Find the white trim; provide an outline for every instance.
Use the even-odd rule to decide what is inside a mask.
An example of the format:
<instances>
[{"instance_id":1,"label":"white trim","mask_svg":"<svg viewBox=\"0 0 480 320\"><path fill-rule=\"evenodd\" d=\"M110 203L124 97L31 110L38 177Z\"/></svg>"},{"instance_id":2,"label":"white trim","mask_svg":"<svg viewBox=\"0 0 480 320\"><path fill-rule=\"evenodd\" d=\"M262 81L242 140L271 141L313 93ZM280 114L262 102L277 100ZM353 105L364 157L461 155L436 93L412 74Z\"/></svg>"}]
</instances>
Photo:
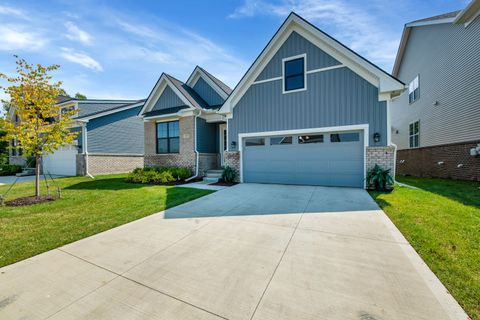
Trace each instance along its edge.
<instances>
[{"instance_id":1,"label":"white trim","mask_svg":"<svg viewBox=\"0 0 480 320\"><path fill-rule=\"evenodd\" d=\"M287 19L244 76L225 102L219 112L223 113L227 113L231 112L238 102L278 50L294 31L321 49L341 63L375 86L379 88L379 93L395 92L404 90L404 85L402 83L348 49L311 25L295 14L293 12Z\"/></svg>"},{"instance_id":2,"label":"white trim","mask_svg":"<svg viewBox=\"0 0 480 320\"><path fill-rule=\"evenodd\" d=\"M186 84L192 88L193 88L199 79L201 78L205 81L206 81L208 85L214 89L216 93L220 95L224 100L228 98L228 97L227 93L223 91L223 89L218 86L199 66L196 66L194 70L188 79L186 83Z\"/></svg>"},{"instance_id":3,"label":"white trim","mask_svg":"<svg viewBox=\"0 0 480 320\"><path fill-rule=\"evenodd\" d=\"M252 83L252 85L264 83L274 81L281 80L284 78L280 76L281 77L277 77L261 80L259 80Z\"/></svg>"},{"instance_id":4,"label":"white trim","mask_svg":"<svg viewBox=\"0 0 480 320\"><path fill-rule=\"evenodd\" d=\"M87 116L76 118L76 120L85 120L87 121L92 119L101 117L112 114L141 106L145 103L144 102L140 102L138 103L121 107L111 110L109 110L102 112L89 116Z\"/></svg>"},{"instance_id":5,"label":"white trim","mask_svg":"<svg viewBox=\"0 0 480 320\"><path fill-rule=\"evenodd\" d=\"M221 167L223 167L225 163L224 160L224 152L228 150L228 131L227 133L226 140L225 142L224 134L223 130L227 131L227 125L224 123L220 124L219 125L219 146L221 162ZM227 145L227 149L224 149L224 146Z\"/></svg>"},{"instance_id":6,"label":"white trim","mask_svg":"<svg viewBox=\"0 0 480 320\"><path fill-rule=\"evenodd\" d=\"M386 105L387 127L387 145L391 145L392 144L391 137L392 128L391 123L391 101L390 99L386 101Z\"/></svg>"},{"instance_id":7,"label":"white trim","mask_svg":"<svg viewBox=\"0 0 480 320\"><path fill-rule=\"evenodd\" d=\"M294 56L287 57L282 59L282 94L294 93L297 92L306 91L307 89L307 57L306 53L305 53ZM304 68L303 72L304 78L304 87L302 88L297 89L293 90L285 90L285 63L293 60L300 59L303 58Z\"/></svg>"},{"instance_id":8,"label":"white trim","mask_svg":"<svg viewBox=\"0 0 480 320\"><path fill-rule=\"evenodd\" d=\"M364 189L366 186L366 160L367 148L369 145L369 124L359 124L357 125L338 126L328 127L311 128L301 129L286 130L276 131L254 132L248 133L239 133L237 142L240 160L239 159L240 182L244 183L243 182L243 139L251 137L275 136L280 135L297 135L319 133L331 132L348 131L354 131L363 130L364 134L364 158L363 162L364 166L363 172L364 176ZM227 136L228 138L228 131Z\"/></svg>"},{"instance_id":9,"label":"white trim","mask_svg":"<svg viewBox=\"0 0 480 320\"><path fill-rule=\"evenodd\" d=\"M338 65L327 67L316 69L314 69L306 71L307 74L311 74L314 73L327 71L335 69L347 67L345 65L341 64L340 64Z\"/></svg>"},{"instance_id":10,"label":"white trim","mask_svg":"<svg viewBox=\"0 0 480 320\"><path fill-rule=\"evenodd\" d=\"M480 12L480 2L475 0L473 0L454 18L454 23L458 24L463 23L465 28L474 20L479 16Z\"/></svg>"}]
</instances>

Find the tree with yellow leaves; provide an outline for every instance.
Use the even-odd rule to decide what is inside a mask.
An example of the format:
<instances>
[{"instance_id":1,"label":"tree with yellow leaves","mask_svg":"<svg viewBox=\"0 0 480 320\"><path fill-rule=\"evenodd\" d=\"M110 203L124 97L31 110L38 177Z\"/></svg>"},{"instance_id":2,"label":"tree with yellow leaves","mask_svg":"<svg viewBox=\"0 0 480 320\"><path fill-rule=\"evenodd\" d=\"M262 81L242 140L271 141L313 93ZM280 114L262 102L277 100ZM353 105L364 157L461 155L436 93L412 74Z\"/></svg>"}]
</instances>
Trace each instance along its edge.
<instances>
[{"instance_id":1,"label":"tree with yellow leaves","mask_svg":"<svg viewBox=\"0 0 480 320\"><path fill-rule=\"evenodd\" d=\"M17 143L14 147L23 150L24 156L33 156L36 160L36 182L35 195L40 197L40 172L42 156L52 153L60 147L65 145L72 144L77 134L70 130L71 117L79 110L68 110L64 113L57 103L56 99L60 92L61 82L53 82L49 73L58 69L58 64L45 67L39 64L35 65L29 64L26 60L16 57L16 75L10 77L0 72L0 77L6 80L11 85L7 87L0 87L10 97L10 101L1 101L10 108L4 119L0 119L6 133L3 139L10 141L15 139Z\"/></svg>"}]
</instances>

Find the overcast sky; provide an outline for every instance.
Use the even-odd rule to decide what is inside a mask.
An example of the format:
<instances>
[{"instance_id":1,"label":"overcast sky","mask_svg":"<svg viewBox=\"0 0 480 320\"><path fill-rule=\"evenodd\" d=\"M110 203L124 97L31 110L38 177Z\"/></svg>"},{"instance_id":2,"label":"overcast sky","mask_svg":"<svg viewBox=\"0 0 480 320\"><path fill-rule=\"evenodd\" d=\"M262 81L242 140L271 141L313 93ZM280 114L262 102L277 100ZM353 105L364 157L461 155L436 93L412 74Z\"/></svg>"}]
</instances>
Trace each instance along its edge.
<instances>
[{"instance_id":1,"label":"overcast sky","mask_svg":"<svg viewBox=\"0 0 480 320\"><path fill-rule=\"evenodd\" d=\"M468 0L407 0L397 1L375 0L366 1L340 0L288 0L272 1L268 0L164 1L41 1L1 1L0 6L0 71L11 75L15 67L13 55L17 54L32 63L59 64L61 68L56 74L57 79L63 81L65 90L71 94L78 92L86 94L89 98L116 98L141 99L147 96L163 71L185 81L197 63L233 87L263 48L290 12L294 11L368 59L390 72L392 67L403 27L406 22L464 8Z\"/></svg>"}]
</instances>

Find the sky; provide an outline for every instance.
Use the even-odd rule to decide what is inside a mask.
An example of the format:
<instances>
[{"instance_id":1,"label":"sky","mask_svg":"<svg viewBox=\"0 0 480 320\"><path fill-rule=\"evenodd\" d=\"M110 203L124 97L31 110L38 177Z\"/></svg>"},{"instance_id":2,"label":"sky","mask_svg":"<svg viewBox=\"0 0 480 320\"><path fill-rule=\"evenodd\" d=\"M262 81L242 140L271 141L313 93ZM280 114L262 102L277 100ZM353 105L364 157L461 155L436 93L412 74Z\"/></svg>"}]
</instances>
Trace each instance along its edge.
<instances>
[{"instance_id":1,"label":"sky","mask_svg":"<svg viewBox=\"0 0 480 320\"><path fill-rule=\"evenodd\" d=\"M64 89L72 95L79 91L89 98L106 99L141 99L147 97L161 73L166 72L185 82L196 65L203 67L233 88L292 10L358 53L389 72L392 68L404 24L411 21L464 8L468 0L406 0L398 1L376 0L363 1L343 0L203 0L147 1L143 0L123 1L66 1L45 1L1 0L0 5L0 72L13 76L15 69L14 53L30 62L44 65L59 64L61 68L53 74L55 79L63 82Z\"/></svg>"}]
</instances>

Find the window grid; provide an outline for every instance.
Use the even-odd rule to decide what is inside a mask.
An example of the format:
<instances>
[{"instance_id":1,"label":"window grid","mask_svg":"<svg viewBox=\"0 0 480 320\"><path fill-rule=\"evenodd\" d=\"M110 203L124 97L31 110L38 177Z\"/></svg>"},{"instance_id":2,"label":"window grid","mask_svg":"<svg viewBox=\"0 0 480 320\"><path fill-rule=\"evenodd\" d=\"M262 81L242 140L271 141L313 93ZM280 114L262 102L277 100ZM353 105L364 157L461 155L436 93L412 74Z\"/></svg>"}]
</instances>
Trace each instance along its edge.
<instances>
[{"instance_id":1,"label":"window grid","mask_svg":"<svg viewBox=\"0 0 480 320\"><path fill-rule=\"evenodd\" d=\"M173 121L169 122L163 122L157 123L156 132L157 130L157 154L179 153L179 121Z\"/></svg>"},{"instance_id":2,"label":"window grid","mask_svg":"<svg viewBox=\"0 0 480 320\"><path fill-rule=\"evenodd\" d=\"M306 86L305 81L305 57L301 57L293 59L284 61L284 92L288 92L293 91L305 89Z\"/></svg>"},{"instance_id":3,"label":"window grid","mask_svg":"<svg viewBox=\"0 0 480 320\"><path fill-rule=\"evenodd\" d=\"M415 148L419 147L419 121L415 121L415 122L409 124L409 147L411 148Z\"/></svg>"}]
</instances>

